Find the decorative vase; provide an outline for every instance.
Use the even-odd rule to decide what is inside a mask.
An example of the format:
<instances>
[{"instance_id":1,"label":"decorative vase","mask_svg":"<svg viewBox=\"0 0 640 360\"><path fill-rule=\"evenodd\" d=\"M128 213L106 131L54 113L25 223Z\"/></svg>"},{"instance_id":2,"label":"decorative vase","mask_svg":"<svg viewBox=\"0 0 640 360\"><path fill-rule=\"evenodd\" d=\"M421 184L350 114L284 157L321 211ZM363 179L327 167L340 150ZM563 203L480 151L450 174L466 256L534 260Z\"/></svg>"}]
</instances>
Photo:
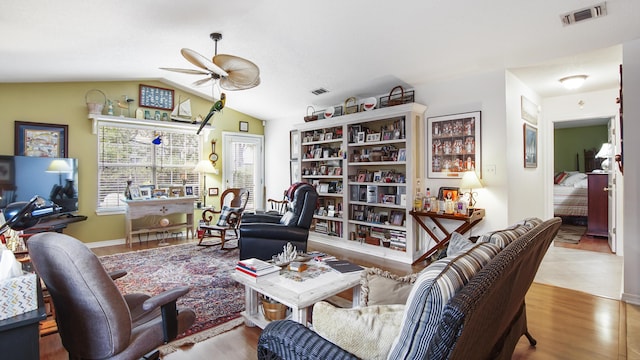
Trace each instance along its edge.
<instances>
[{"instance_id":1,"label":"decorative vase","mask_svg":"<svg viewBox=\"0 0 640 360\"><path fill-rule=\"evenodd\" d=\"M124 195L127 200L132 200L131 190L130 187L132 183L132 181L131 180L127 180L127 184Z\"/></svg>"}]
</instances>

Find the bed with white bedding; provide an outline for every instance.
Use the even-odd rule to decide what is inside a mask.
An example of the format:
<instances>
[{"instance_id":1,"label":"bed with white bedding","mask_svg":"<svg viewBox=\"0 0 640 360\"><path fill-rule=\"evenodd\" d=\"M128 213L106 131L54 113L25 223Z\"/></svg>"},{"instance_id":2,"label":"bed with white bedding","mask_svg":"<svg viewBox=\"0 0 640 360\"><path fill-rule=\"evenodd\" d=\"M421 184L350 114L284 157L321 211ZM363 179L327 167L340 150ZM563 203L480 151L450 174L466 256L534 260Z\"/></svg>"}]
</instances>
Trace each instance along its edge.
<instances>
[{"instance_id":1,"label":"bed with white bedding","mask_svg":"<svg viewBox=\"0 0 640 360\"><path fill-rule=\"evenodd\" d=\"M553 194L554 208L554 216L566 217L568 216L575 217L586 217L588 213L588 187L586 174L574 171L562 172L556 175Z\"/></svg>"}]
</instances>

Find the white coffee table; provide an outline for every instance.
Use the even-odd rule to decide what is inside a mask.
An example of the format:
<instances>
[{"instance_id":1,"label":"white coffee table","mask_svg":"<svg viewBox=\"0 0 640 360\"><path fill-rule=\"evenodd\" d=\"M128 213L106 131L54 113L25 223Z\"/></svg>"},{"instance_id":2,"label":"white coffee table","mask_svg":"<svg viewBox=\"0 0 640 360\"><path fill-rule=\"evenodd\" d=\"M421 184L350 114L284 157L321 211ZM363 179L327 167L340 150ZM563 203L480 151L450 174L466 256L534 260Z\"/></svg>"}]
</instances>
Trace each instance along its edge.
<instances>
[{"instance_id":1,"label":"white coffee table","mask_svg":"<svg viewBox=\"0 0 640 360\"><path fill-rule=\"evenodd\" d=\"M314 278L299 282L280 276L254 282L238 275L234 271L232 278L245 286L245 294L246 308L243 314L247 326L264 328L269 322L260 311L258 295L262 294L291 308L291 320L307 326L307 310L316 303L338 294L346 290L352 289L352 304L358 304L360 296L360 285L361 271L341 274L333 269Z\"/></svg>"}]
</instances>

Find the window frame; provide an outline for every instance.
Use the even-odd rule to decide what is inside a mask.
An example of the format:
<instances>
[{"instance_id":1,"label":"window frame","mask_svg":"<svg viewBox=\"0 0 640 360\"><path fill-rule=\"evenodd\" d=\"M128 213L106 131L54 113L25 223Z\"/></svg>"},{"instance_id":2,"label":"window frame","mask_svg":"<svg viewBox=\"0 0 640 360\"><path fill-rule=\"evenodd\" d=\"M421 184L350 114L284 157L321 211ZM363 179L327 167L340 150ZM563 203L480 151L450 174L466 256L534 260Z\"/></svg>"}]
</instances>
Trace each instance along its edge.
<instances>
[{"instance_id":1,"label":"window frame","mask_svg":"<svg viewBox=\"0 0 640 360\"><path fill-rule=\"evenodd\" d=\"M102 206L101 201L101 193L100 189L101 185L104 181L101 177L102 172L101 153L103 142L100 136L104 127L126 128L134 130L148 131L152 133L164 133L163 141L172 134L191 134L198 139L196 149L193 153L189 154L193 160L193 167L189 165L184 166L184 171L189 181L184 185L193 187L194 191L193 196L200 196L202 191L198 173L193 171L194 165L203 158L202 152L202 148L205 136L208 136L209 130L197 135L195 133L196 127L194 125L169 122L154 122L134 120L127 118L122 118L114 119L110 118L108 119L95 119L94 126L94 132L97 136L96 144L97 148L96 160L97 164L95 206L97 215L123 214L126 210L126 204L120 203L118 199L115 206ZM160 162L159 158L151 157L158 161L151 164L153 185L156 186L157 176L162 172L158 171L163 168L170 168L175 173L175 164L167 166ZM122 191L115 193L123 194L127 183L123 181ZM157 146L167 146L171 147L171 144L164 143ZM189 142L185 141L180 143L183 147ZM172 183L160 185L179 185Z\"/></svg>"}]
</instances>

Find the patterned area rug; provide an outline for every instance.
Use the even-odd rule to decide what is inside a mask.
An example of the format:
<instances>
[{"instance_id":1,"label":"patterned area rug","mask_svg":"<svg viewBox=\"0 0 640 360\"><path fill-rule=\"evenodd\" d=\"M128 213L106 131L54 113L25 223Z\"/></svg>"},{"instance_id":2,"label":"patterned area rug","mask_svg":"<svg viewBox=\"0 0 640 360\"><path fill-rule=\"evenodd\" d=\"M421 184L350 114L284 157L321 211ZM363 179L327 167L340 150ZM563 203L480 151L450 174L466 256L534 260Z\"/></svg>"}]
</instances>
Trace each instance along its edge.
<instances>
[{"instance_id":1,"label":"patterned area rug","mask_svg":"<svg viewBox=\"0 0 640 360\"><path fill-rule=\"evenodd\" d=\"M231 279L229 275L234 271L238 258L238 250L221 250L219 246L211 247L200 247L194 243L190 243L99 257L108 272L120 269L127 271L127 275L117 280L116 283L122 293L145 293L154 295L171 288L188 285L192 290L178 300L178 306L192 308L197 314L195 323L188 331L160 350L165 354L172 352L177 348L199 342L240 325L243 321L239 313L245 309L244 287Z\"/></svg>"},{"instance_id":2,"label":"patterned area rug","mask_svg":"<svg viewBox=\"0 0 640 360\"><path fill-rule=\"evenodd\" d=\"M578 244L581 238L586 231L586 226L578 226L574 225L562 224L554 241L561 242L565 243Z\"/></svg>"}]
</instances>

